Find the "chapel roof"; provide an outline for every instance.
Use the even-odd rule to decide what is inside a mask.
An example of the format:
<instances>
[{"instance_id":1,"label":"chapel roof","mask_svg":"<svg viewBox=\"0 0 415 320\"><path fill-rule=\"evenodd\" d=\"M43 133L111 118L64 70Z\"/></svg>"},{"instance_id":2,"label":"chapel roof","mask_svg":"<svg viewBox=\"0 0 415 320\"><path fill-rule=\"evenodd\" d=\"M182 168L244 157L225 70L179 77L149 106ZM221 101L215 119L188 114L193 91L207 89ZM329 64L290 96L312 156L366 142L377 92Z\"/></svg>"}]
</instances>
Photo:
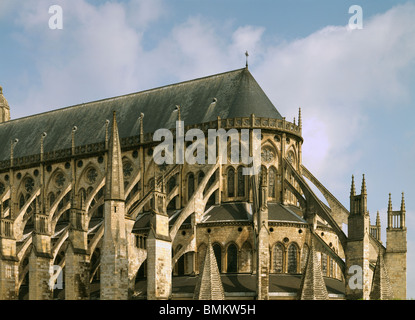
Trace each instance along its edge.
<instances>
[{"instance_id":1,"label":"chapel roof","mask_svg":"<svg viewBox=\"0 0 415 320\"><path fill-rule=\"evenodd\" d=\"M116 97L80 104L52 111L0 123L0 139L8 145L10 141L19 140L14 149L14 158L40 154L40 138L43 132L47 133L44 143L44 152L47 152L71 148L71 136L72 128L76 125L75 146L82 146L105 141L105 124L107 119L112 119L113 111L116 111L120 139L139 135L140 129L140 114L144 113L143 129L144 133L151 133L160 128L174 128L177 115L174 111L176 105L180 105L181 119L186 126L216 120L218 116L222 118L248 117L252 114L259 117L282 119L280 114L253 77L247 68L228 72L148 90ZM10 147L0 148L0 161L10 159ZM214 108L209 106L215 101Z\"/></svg>"}]
</instances>

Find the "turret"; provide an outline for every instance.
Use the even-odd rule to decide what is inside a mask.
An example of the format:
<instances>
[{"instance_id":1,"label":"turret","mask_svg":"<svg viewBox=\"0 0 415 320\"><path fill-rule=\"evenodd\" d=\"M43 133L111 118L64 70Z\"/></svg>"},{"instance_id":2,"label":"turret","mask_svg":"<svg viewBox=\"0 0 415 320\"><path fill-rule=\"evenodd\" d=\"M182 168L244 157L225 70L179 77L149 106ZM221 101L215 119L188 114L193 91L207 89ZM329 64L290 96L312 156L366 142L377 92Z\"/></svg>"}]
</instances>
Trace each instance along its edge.
<instances>
[{"instance_id":1,"label":"turret","mask_svg":"<svg viewBox=\"0 0 415 320\"><path fill-rule=\"evenodd\" d=\"M369 214L367 210L367 191L365 177L363 174L361 190L361 195L356 195L354 179L353 175L350 195L350 214L348 218L348 239L346 251L346 270L358 267L362 270L362 286L353 286L347 285L346 290L347 299L369 299L370 288L369 283L369 239L370 225ZM346 282L348 285L351 275L347 274Z\"/></svg>"},{"instance_id":2,"label":"turret","mask_svg":"<svg viewBox=\"0 0 415 320\"><path fill-rule=\"evenodd\" d=\"M6 99L3 94L3 89L0 85L0 123L5 122L10 120L10 108L8 103Z\"/></svg>"},{"instance_id":3,"label":"turret","mask_svg":"<svg viewBox=\"0 0 415 320\"><path fill-rule=\"evenodd\" d=\"M401 207L399 211L393 211L392 204L391 194L389 194L388 211L388 226L386 230L386 253L384 257L393 290L393 295L395 299L406 299L406 277L407 271L406 267L407 241L407 230L405 224L405 212L406 214L404 193L402 193Z\"/></svg>"}]
</instances>

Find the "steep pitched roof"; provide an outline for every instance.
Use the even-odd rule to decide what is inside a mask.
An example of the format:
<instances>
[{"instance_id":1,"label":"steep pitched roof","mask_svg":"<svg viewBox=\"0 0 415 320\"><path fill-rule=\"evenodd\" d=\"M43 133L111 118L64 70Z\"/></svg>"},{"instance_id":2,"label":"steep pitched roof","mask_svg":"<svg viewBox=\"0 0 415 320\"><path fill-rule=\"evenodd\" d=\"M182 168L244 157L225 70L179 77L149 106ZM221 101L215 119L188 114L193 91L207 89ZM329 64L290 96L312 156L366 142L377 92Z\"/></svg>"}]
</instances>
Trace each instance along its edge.
<instances>
[{"instance_id":1,"label":"steep pitched roof","mask_svg":"<svg viewBox=\"0 0 415 320\"><path fill-rule=\"evenodd\" d=\"M194 300L225 300L224 291L215 255L209 238L208 248L207 248L202 270L195 288L194 295Z\"/></svg>"},{"instance_id":2,"label":"steep pitched roof","mask_svg":"<svg viewBox=\"0 0 415 320\"><path fill-rule=\"evenodd\" d=\"M143 123L144 133L153 132L160 128L174 128L177 115L174 111L176 105L181 105L181 118L185 125L189 125L216 120L218 115L222 118L249 117L252 113L259 117L283 119L279 113L250 73L248 69L244 68L224 73L121 96L82 104L5 122L0 124L0 139L7 144L18 137L18 142L14 149L14 158L40 154L40 137L43 132L48 133L44 143L44 153L71 147L71 132L73 125L78 127L75 137L75 146L81 146L105 141L105 121L112 118L112 112L116 110L120 138L138 136L140 129L140 123L138 119L141 113L145 114ZM0 161L10 159L10 148L0 148ZM211 106L214 98L216 98L215 104Z\"/></svg>"},{"instance_id":3,"label":"steep pitched roof","mask_svg":"<svg viewBox=\"0 0 415 320\"><path fill-rule=\"evenodd\" d=\"M372 286L370 296L370 300L388 300L393 299L393 294L391 286L390 281L383 258L383 253L379 252L372 280Z\"/></svg>"},{"instance_id":4,"label":"steep pitched roof","mask_svg":"<svg viewBox=\"0 0 415 320\"><path fill-rule=\"evenodd\" d=\"M327 289L323 277L320 264L317 258L315 251L314 245L312 240L307 260L305 269L302 277L300 289L298 293L298 298L301 300L329 300Z\"/></svg>"}]
</instances>

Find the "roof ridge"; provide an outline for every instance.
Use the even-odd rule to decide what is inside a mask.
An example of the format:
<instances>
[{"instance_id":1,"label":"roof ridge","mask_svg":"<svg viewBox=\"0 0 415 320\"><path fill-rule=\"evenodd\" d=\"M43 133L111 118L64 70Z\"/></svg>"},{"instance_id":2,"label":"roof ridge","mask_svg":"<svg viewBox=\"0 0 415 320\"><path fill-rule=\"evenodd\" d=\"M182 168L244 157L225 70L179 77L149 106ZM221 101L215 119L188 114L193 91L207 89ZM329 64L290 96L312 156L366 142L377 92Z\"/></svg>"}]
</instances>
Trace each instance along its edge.
<instances>
[{"instance_id":1,"label":"roof ridge","mask_svg":"<svg viewBox=\"0 0 415 320\"><path fill-rule=\"evenodd\" d=\"M6 122L0 123L0 125L9 123L15 121L22 120L35 117L40 116L51 113L62 111L69 109L73 109L83 107L87 105L92 105L96 103L108 102L136 95L159 91L168 88L178 86L189 83L205 80L211 78L222 76L229 74L241 72L247 68L241 68L234 70L197 78L169 84L157 87L144 90L111 97L85 102L80 103L43 112L14 119L10 119L10 120Z\"/></svg>"}]
</instances>

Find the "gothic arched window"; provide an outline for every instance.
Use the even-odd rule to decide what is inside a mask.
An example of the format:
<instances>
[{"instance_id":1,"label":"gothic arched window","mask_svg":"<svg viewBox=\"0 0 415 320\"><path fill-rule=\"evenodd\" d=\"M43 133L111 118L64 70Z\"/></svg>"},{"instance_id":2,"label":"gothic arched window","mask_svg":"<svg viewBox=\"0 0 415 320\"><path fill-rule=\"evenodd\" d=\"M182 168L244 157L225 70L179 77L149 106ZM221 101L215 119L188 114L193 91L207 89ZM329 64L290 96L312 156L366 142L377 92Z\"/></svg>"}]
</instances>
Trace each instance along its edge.
<instances>
[{"instance_id":1,"label":"gothic arched window","mask_svg":"<svg viewBox=\"0 0 415 320\"><path fill-rule=\"evenodd\" d=\"M227 249L227 272L230 273L236 273L238 270L238 250L235 244L230 244Z\"/></svg>"},{"instance_id":2,"label":"gothic arched window","mask_svg":"<svg viewBox=\"0 0 415 320\"><path fill-rule=\"evenodd\" d=\"M298 251L297 247L293 242L288 248L288 267L287 272L290 273L297 273L297 263L298 263L297 259L297 255Z\"/></svg>"},{"instance_id":3,"label":"gothic arched window","mask_svg":"<svg viewBox=\"0 0 415 320\"><path fill-rule=\"evenodd\" d=\"M189 201L192 196L194 192L194 174L192 173L190 173L188 177L188 199Z\"/></svg>"},{"instance_id":4,"label":"gothic arched window","mask_svg":"<svg viewBox=\"0 0 415 320\"><path fill-rule=\"evenodd\" d=\"M284 249L282 245L282 244L279 243L274 246L273 259L273 271L276 273L282 273L283 271L283 255Z\"/></svg>"},{"instance_id":5,"label":"gothic arched window","mask_svg":"<svg viewBox=\"0 0 415 320\"><path fill-rule=\"evenodd\" d=\"M240 167L237 172L238 182L238 197L244 197L245 195L245 177L243 174L243 169L244 168Z\"/></svg>"},{"instance_id":6,"label":"gothic arched window","mask_svg":"<svg viewBox=\"0 0 415 320\"><path fill-rule=\"evenodd\" d=\"M231 167L228 171L227 176L227 181L228 197L234 197L235 195L234 188L235 190L235 183L234 185L235 177L235 170L232 168Z\"/></svg>"},{"instance_id":7,"label":"gothic arched window","mask_svg":"<svg viewBox=\"0 0 415 320\"><path fill-rule=\"evenodd\" d=\"M327 276L327 255L325 253L321 253L321 267L323 276Z\"/></svg>"},{"instance_id":8,"label":"gothic arched window","mask_svg":"<svg viewBox=\"0 0 415 320\"><path fill-rule=\"evenodd\" d=\"M222 250L220 245L216 243L216 244L213 245L213 249L216 259L219 271L220 273L222 270L222 263L221 265L222 259Z\"/></svg>"},{"instance_id":9,"label":"gothic arched window","mask_svg":"<svg viewBox=\"0 0 415 320\"><path fill-rule=\"evenodd\" d=\"M277 173L275 168L273 167L271 167L269 171L268 188L268 196L272 198L275 198L276 196L276 188L275 184L276 180L276 175Z\"/></svg>"}]
</instances>

